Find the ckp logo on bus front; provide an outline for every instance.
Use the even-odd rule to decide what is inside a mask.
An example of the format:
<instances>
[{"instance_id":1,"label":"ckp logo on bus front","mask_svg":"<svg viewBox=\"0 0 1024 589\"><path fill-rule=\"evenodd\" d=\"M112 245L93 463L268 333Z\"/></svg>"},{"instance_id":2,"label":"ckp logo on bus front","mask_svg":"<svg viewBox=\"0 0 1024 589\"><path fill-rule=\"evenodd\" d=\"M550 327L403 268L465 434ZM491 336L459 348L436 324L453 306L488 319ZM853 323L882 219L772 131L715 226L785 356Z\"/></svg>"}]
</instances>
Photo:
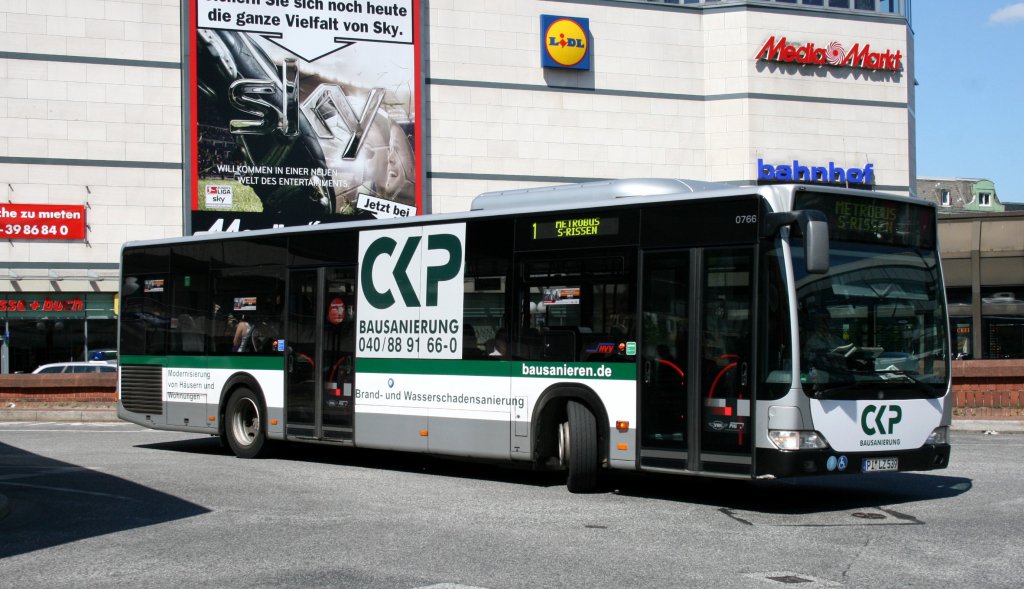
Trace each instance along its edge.
<instances>
[{"instance_id":1,"label":"ckp logo on bus front","mask_svg":"<svg viewBox=\"0 0 1024 589\"><path fill-rule=\"evenodd\" d=\"M541 15L542 52L542 67L569 69L590 70L590 42L589 19L548 15Z\"/></svg>"},{"instance_id":2,"label":"ckp logo on bus front","mask_svg":"<svg viewBox=\"0 0 1024 589\"><path fill-rule=\"evenodd\" d=\"M884 435L891 435L895 433L895 426L902 421L903 412L901 407L897 405L883 405L877 406L869 403L862 411L860 422L862 430L867 436Z\"/></svg>"},{"instance_id":3,"label":"ckp logo on bus front","mask_svg":"<svg viewBox=\"0 0 1024 589\"><path fill-rule=\"evenodd\" d=\"M465 223L396 228L361 232L359 244L359 272L356 321L357 325L357 357L408 358L461 358L461 333L463 316Z\"/></svg>"}]
</instances>

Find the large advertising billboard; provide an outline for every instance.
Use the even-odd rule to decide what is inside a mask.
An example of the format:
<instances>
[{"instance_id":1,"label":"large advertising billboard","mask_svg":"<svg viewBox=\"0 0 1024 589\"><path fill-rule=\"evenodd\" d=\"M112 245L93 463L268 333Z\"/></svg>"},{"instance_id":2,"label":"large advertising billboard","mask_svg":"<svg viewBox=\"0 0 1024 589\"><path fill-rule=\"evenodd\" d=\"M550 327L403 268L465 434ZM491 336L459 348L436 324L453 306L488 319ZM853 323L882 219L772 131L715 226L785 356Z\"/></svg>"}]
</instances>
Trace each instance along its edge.
<instances>
[{"instance_id":1,"label":"large advertising billboard","mask_svg":"<svg viewBox=\"0 0 1024 589\"><path fill-rule=\"evenodd\" d=\"M420 100L418 0L194 0L191 22L191 92L192 149L191 232L196 233L255 229L374 218L411 216L422 210L420 178L422 132L417 110Z\"/></svg>"}]
</instances>

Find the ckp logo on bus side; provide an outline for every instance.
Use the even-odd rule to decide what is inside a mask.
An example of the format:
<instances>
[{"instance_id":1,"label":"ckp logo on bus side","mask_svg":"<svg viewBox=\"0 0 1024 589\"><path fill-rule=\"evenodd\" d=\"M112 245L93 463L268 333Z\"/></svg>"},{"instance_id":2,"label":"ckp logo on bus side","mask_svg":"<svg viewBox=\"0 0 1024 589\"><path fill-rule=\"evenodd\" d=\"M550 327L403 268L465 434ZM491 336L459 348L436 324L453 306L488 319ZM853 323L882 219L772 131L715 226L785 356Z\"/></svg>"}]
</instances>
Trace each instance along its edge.
<instances>
[{"instance_id":1,"label":"ckp logo on bus side","mask_svg":"<svg viewBox=\"0 0 1024 589\"><path fill-rule=\"evenodd\" d=\"M589 19L549 15L541 15L542 66L551 68L590 70L590 42Z\"/></svg>"},{"instance_id":2,"label":"ckp logo on bus side","mask_svg":"<svg viewBox=\"0 0 1024 589\"><path fill-rule=\"evenodd\" d=\"M362 259L363 264L360 276L362 293L371 306L378 309L387 309L396 303L394 289L377 287L378 280L374 278L376 266L382 258L387 258L387 267L390 271L389 283L392 279L405 306L410 308L424 306L433 307L438 305L438 288L440 283L454 278L461 272L463 254L462 245L458 236L444 233L428 235L425 244L422 235L406 235L402 244L389 236L378 237L365 248ZM437 251L446 253L447 261L437 265L414 265L423 244L428 252ZM425 286L418 289L413 280L423 276L423 266L425 266Z\"/></svg>"},{"instance_id":3,"label":"ckp logo on bus side","mask_svg":"<svg viewBox=\"0 0 1024 589\"><path fill-rule=\"evenodd\" d=\"M357 358L461 358L461 347L464 300L465 222L361 231L359 238L359 261L357 300L354 312L357 336Z\"/></svg>"}]
</instances>

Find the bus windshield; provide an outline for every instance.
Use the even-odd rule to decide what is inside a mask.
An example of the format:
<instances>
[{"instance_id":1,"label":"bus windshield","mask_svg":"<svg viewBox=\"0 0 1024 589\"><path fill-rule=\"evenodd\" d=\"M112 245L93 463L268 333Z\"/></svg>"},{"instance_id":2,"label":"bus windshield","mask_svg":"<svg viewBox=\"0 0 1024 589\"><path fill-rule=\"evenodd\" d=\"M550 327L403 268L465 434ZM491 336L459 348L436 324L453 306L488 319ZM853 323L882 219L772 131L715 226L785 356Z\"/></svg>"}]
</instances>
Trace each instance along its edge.
<instances>
[{"instance_id":1,"label":"bus windshield","mask_svg":"<svg viewBox=\"0 0 1024 589\"><path fill-rule=\"evenodd\" d=\"M799 239L793 239L793 249L800 342L800 380L806 394L822 399L905 398L938 398L946 393L949 370L948 335L937 252L916 247L883 245L833 240L830 249L830 269L828 273L813 275L803 273L803 247Z\"/></svg>"}]
</instances>

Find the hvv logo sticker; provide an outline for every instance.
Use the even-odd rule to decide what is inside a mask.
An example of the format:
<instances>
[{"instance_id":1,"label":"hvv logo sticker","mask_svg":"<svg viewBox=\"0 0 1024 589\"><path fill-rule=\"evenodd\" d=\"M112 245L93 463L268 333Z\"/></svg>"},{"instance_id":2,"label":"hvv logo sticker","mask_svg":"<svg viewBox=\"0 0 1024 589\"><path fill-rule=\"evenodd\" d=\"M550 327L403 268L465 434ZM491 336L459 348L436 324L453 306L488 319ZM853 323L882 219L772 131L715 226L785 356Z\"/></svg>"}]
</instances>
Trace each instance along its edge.
<instances>
[{"instance_id":1,"label":"hvv logo sticker","mask_svg":"<svg viewBox=\"0 0 1024 589\"><path fill-rule=\"evenodd\" d=\"M548 15L541 15L541 23L542 49L541 54L543 67L556 68L586 70L590 69L591 44L589 26L589 19Z\"/></svg>"}]
</instances>

